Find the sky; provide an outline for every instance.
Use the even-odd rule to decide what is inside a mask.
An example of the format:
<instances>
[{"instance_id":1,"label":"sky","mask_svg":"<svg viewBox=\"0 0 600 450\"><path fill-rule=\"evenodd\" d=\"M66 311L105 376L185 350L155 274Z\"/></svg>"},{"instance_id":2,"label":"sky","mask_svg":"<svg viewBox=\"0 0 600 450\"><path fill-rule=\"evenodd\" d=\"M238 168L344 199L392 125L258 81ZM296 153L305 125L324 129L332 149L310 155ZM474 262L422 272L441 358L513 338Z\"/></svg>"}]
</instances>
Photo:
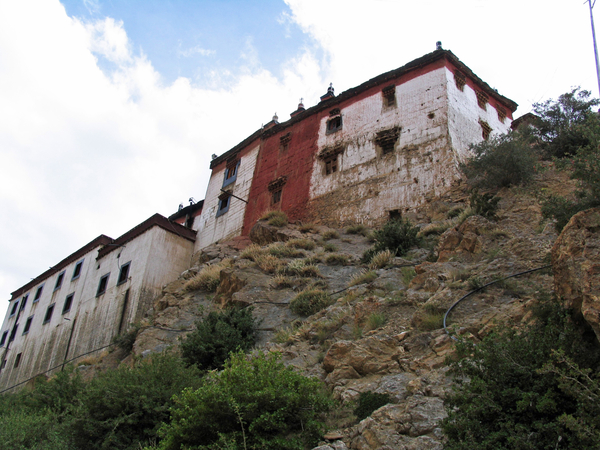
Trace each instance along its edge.
<instances>
[{"instance_id":1,"label":"sky","mask_svg":"<svg viewBox=\"0 0 600 450\"><path fill-rule=\"evenodd\" d=\"M316 104L332 82L337 94L434 50L438 40L498 92L520 104L515 118L530 111L533 103L556 97L578 85L599 96L588 5L579 0L450 0L63 0L0 0L0 296L8 300L11 293L102 233L116 238L156 212L168 216L189 199L203 200L209 178L211 154L222 154L278 115L280 122L288 119L302 97L307 108Z\"/></svg>"}]
</instances>

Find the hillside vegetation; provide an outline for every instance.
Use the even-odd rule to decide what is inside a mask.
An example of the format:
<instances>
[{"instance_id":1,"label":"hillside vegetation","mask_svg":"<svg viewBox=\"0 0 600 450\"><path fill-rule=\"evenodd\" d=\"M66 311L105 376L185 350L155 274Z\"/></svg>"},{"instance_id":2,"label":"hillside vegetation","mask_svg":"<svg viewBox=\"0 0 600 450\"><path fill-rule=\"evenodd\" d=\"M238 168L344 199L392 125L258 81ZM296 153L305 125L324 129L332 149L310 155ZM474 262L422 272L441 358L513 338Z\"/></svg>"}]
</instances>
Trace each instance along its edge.
<instances>
[{"instance_id":1,"label":"hillside vegetation","mask_svg":"<svg viewBox=\"0 0 600 450\"><path fill-rule=\"evenodd\" d=\"M559 274L557 255L568 256L573 242L586 249L584 239L557 240L562 229L575 234L577 226L588 226L590 240L600 227L600 211L588 209L600 205L599 118L590 109L598 103L584 91L576 90L536 106L537 122L473 147L473 159L464 163L465 181L403 217L371 230L360 224L334 229L317 224L289 224L283 214L268 213L256 225L249 238L217 243L195 256L192 267L164 289L143 323L133 325L111 350L46 379L41 377L25 390L0 396L0 449L317 449L322 450L431 449L595 449L600 436L600 388L597 377L600 351L592 317L579 306L555 295ZM443 328L444 313L458 300L473 290L478 291L461 301L447 317L448 334ZM588 218L566 224L574 213L587 210ZM505 277L545 267L516 277Z\"/></svg>"}]
</instances>

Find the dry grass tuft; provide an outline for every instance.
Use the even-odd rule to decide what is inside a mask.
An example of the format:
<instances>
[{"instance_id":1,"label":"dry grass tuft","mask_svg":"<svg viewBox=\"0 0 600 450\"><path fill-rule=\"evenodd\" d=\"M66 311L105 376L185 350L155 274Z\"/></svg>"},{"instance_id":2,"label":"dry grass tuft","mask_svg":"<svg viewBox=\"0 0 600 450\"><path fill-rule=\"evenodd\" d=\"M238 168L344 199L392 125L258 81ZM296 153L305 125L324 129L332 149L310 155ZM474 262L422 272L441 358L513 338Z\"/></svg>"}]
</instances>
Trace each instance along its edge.
<instances>
[{"instance_id":1,"label":"dry grass tuft","mask_svg":"<svg viewBox=\"0 0 600 450\"><path fill-rule=\"evenodd\" d=\"M282 227L287 225L288 221L286 213L282 211L276 210L266 211L261 217L260 220L266 220L269 225L278 227Z\"/></svg>"},{"instance_id":2,"label":"dry grass tuft","mask_svg":"<svg viewBox=\"0 0 600 450\"><path fill-rule=\"evenodd\" d=\"M369 265L369 269L374 270L383 268L389 265L393 262L394 258L394 254L389 250L385 250L377 253L371 258Z\"/></svg>"},{"instance_id":3,"label":"dry grass tuft","mask_svg":"<svg viewBox=\"0 0 600 450\"><path fill-rule=\"evenodd\" d=\"M327 241L328 240L333 239L337 239L340 237L339 233L335 230L328 230L324 232L323 232L321 236L323 240Z\"/></svg>"},{"instance_id":4,"label":"dry grass tuft","mask_svg":"<svg viewBox=\"0 0 600 450\"><path fill-rule=\"evenodd\" d=\"M369 283L375 280L378 276L375 271L370 270L368 271L364 270L352 276L350 281L348 285L350 287L358 285L363 284Z\"/></svg>"},{"instance_id":5,"label":"dry grass tuft","mask_svg":"<svg viewBox=\"0 0 600 450\"><path fill-rule=\"evenodd\" d=\"M209 292L214 292L218 288L220 281L220 271L232 265L232 259L226 259L216 264L207 265L203 267L199 273L189 280L187 282L184 287L188 291L192 291L203 290Z\"/></svg>"},{"instance_id":6,"label":"dry grass tuft","mask_svg":"<svg viewBox=\"0 0 600 450\"><path fill-rule=\"evenodd\" d=\"M274 273L284 264L278 257L268 254L264 254L258 256L255 260L259 268L263 271L267 273Z\"/></svg>"},{"instance_id":7,"label":"dry grass tuft","mask_svg":"<svg viewBox=\"0 0 600 450\"><path fill-rule=\"evenodd\" d=\"M316 246L315 242L313 240L309 239L292 239L288 241L287 241L285 245L289 247L300 249L309 250L313 250Z\"/></svg>"}]
</instances>

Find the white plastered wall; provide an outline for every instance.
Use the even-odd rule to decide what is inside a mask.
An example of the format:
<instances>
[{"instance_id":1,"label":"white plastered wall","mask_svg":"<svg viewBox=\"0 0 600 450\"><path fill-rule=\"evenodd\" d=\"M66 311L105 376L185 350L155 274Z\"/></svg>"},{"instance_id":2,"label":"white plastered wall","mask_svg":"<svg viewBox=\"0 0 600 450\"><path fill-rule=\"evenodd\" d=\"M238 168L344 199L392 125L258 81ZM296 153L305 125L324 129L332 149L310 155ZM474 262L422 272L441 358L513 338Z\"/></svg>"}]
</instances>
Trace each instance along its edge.
<instances>
[{"instance_id":1,"label":"white plastered wall","mask_svg":"<svg viewBox=\"0 0 600 450\"><path fill-rule=\"evenodd\" d=\"M246 203L232 196L228 212L216 218L219 202L219 197L223 183L225 169L212 172L207 190L202 213L200 217L195 249L197 251L211 244L223 239L240 235L242 230ZM250 189L260 146L257 146L241 157L236 180L233 186L232 194L247 201Z\"/></svg>"},{"instance_id":2,"label":"white plastered wall","mask_svg":"<svg viewBox=\"0 0 600 450\"><path fill-rule=\"evenodd\" d=\"M328 117L322 118L318 140L318 150L341 143L345 146L344 152L338 156L339 169L336 173L326 175L323 161L316 158L311 179L310 199L317 215L339 222L374 222L387 216L388 211L398 209L404 210L423 202L427 196L437 195L456 178L456 157L447 144L447 119L446 70L439 68L396 86L396 107L384 107L381 92L377 91L372 95L347 106L341 105L342 129L329 135L325 131ZM402 128L393 153L383 155L375 143L376 133L395 126ZM345 207L336 208L342 200Z\"/></svg>"}]
</instances>

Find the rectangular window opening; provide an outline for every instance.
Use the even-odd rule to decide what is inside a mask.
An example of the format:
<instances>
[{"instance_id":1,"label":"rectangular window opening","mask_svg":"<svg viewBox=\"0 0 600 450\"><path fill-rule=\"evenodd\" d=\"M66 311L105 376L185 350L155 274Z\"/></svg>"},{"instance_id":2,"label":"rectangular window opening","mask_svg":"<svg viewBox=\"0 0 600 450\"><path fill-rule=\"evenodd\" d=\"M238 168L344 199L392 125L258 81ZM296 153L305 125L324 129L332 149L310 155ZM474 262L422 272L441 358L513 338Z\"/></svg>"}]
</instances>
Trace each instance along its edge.
<instances>
[{"instance_id":1,"label":"rectangular window opening","mask_svg":"<svg viewBox=\"0 0 600 450\"><path fill-rule=\"evenodd\" d=\"M22 354L23 353L18 353L16 357L15 362L13 367L16 368L18 368L21 360Z\"/></svg>"},{"instance_id":2,"label":"rectangular window opening","mask_svg":"<svg viewBox=\"0 0 600 450\"><path fill-rule=\"evenodd\" d=\"M394 127L389 129L381 131L377 133L375 138L375 142L381 149L383 155L391 153L394 151L396 144L400 135L400 127Z\"/></svg>"},{"instance_id":3,"label":"rectangular window opening","mask_svg":"<svg viewBox=\"0 0 600 450\"><path fill-rule=\"evenodd\" d=\"M110 274L103 275L100 279L96 295L97 296L104 294L107 288L108 279Z\"/></svg>"},{"instance_id":4,"label":"rectangular window opening","mask_svg":"<svg viewBox=\"0 0 600 450\"><path fill-rule=\"evenodd\" d=\"M289 131L288 133L281 137L280 138L280 152L286 152L289 148L289 143L291 139L291 134Z\"/></svg>"},{"instance_id":5,"label":"rectangular window opening","mask_svg":"<svg viewBox=\"0 0 600 450\"><path fill-rule=\"evenodd\" d=\"M487 104L489 100L489 96L485 93L481 91L477 91L476 96L477 94L477 102L479 107L485 110L487 109Z\"/></svg>"},{"instance_id":6,"label":"rectangular window opening","mask_svg":"<svg viewBox=\"0 0 600 450\"><path fill-rule=\"evenodd\" d=\"M482 129L482 136L484 140L488 140L490 136L492 129L488 123L482 120L479 122Z\"/></svg>"},{"instance_id":7,"label":"rectangular window opening","mask_svg":"<svg viewBox=\"0 0 600 450\"><path fill-rule=\"evenodd\" d=\"M33 301L34 303L38 301L41 297L42 291L44 286L42 285L43 286L39 286L37 290Z\"/></svg>"},{"instance_id":8,"label":"rectangular window opening","mask_svg":"<svg viewBox=\"0 0 600 450\"><path fill-rule=\"evenodd\" d=\"M22 334L24 335L28 333L30 329L32 321L34 316L29 316L31 317L28 317L25 325L24 330Z\"/></svg>"},{"instance_id":9,"label":"rectangular window opening","mask_svg":"<svg viewBox=\"0 0 600 450\"><path fill-rule=\"evenodd\" d=\"M63 314L70 311L72 304L74 296L74 293L72 293L67 296L64 303L62 313Z\"/></svg>"},{"instance_id":10,"label":"rectangular window opening","mask_svg":"<svg viewBox=\"0 0 600 450\"><path fill-rule=\"evenodd\" d=\"M82 259L81 261L77 262L74 269L72 277L72 280L74 280L80 277L83 261Z\"/></svg>"},{"instance_id":11,"label":"rectangular window opening","mask_svg":"<svg viewBox=\"0 0 600 450\"><path fill-rule=\"evenodd\" d=\"M328 134L336 132L342 128L342 119L341 115L338 115L328 120L327 123L326 134Z\"/></svg>"},{"instance_id":12,"label":"rectangular window opening","mask_svg":"<svg viewBox=\"0 0 600 450\"><path fill-rule=\"evenodd\" d=\"M454 71L454 78L456 87L461 91L464 91L464 87L466 84L466 78L464 74L458 71Z\"/></svg>"},{"instance_id":13,"label":"rectangular window opening","mask_svg":"<svg viewBox=\"0 0 600 450\"><path fill-rule=\"evenodd\" d=\"M64 279L65 271L64 271L60 273L57 278L54 289L55 291L59 289L62 285L63 279Z\"/></svg>"},{"instance_id":14,"label":"rectangular window opening","mask_svg":"<svg viewBox=\"0 0 600 450\"><path fill-rule=\"evenodd\" d=\"M52 304L48 306L44 319L43 324L46 324L50 322L52 317L55 304Z\"/></svg>"},{"instance_id":15,"label":"rectangular window opening","mask_svg":"<svg viewBox=\"0 0 600 450\"><path fill-rule=\"evenodd\" d=\"M219 202L216 217L218 217L228 212L229 207L231 202L231 193L227 192L223 192L219 197Z\"/></svg>"},{"instance_id":16,"label":"rectangular window opening","mask_svg":"<svg viewBox=\"0 0 600 450\"><path fill-rule=\"evenodd\" d=\"M122 266L121 266L118 279L117 284L118 285L125 283L128 279L129 275L129 271L131 262L127 262L127 263Z\"/></svg>"},{"instance_id":17,"label":"rectangular window opening","mask_svg":"<svg viewBox=\"0 0 600 450\"><path fill-rule=\"evenodd\" d=\"M4 331L2 334L2 337L0 339L0 347L4 346L6 339L8 335L8 331Z\"/></svg>"},{"instance_id":18,"label":"rectangular window opening","mask_svg":"<svg viewBox=\"0 0 600 450\"><path fill-rule=\"evenodd\" d=\"M282 189L278 189L278 190L273 191L272 196L272 204L276 204L280 202L282 193Z\"/></svg>"},{"instance_id":19,"label":"rectangular window opening","mask_svg":"<svg viewBox=\"0 0 600 450\"><path fill-rule=\"evenodd\" d=\"M384 106L389 107L397 106L396 105L396 94L395 90L396 86L392 84L392 86L385 87L382 91L383 100L384 102Z\"/></svg>"},{"instance_id":20,"label":"rectangular window opening","mask_svg":"<svg viewBox=\"0 0 600 450\"><path fill-rule=\"evenodd\" d=\"M13 304L9 317L10 317L14 316L16 314L19 303L19 301L17 301Z\"/></svg>"},{"instance_id":21,"label":"rectangular window opening","mask_svg":"<svg viewBox=\"0 0 600 450\"><path fill-rule=\"evenodd\" d=\"M507 116L506 110L498 106L496 109L497 109L497 113L499 121L502 123L504 123Z\"/></svg>"},{"instance_id":22,"label":"rectangular window opening","mask_svg":"<svg viewBox=\"0 0 600 450\"><path fill-rule=\"evenodd\" d=\"M19 311L23 311L27 303L28 297L29 294L28 294L24 296L21 301L21 305Z\"/></svg>"},{"instance_id":23,"label":"rectangular window opening","mask_svg":"<svg viewBox=\"0 0 600 450\"><path fill-rule=\"evenodd\" d=\"M13 341L15 339L19 324L15 324L10 334L9 339L9 343Z\"/></svg>"},{"instance_id":24,"label":"rectangular window opening","mask_svg":"<svg viewBox=\"0 0 600 450\"><path fill-rule=\"evenodd\" d=\"M338 160L337 155L333 155L335 156L328 158L325 162L325 174L328 175L335 173L338 169Z\"/></svg>"},{"instance_id":25,"label":"rectangular window opening","mask_svg":"<svg viewBox=\"0 0 600 450\"><path fill-rule=\"evenodd\" d=\"M228 186L236 181L239 167L240 163L240 160L235 159L227 162L226 168L225 170L224 179L222 187Z\"/></svg>"}]
</instances>

